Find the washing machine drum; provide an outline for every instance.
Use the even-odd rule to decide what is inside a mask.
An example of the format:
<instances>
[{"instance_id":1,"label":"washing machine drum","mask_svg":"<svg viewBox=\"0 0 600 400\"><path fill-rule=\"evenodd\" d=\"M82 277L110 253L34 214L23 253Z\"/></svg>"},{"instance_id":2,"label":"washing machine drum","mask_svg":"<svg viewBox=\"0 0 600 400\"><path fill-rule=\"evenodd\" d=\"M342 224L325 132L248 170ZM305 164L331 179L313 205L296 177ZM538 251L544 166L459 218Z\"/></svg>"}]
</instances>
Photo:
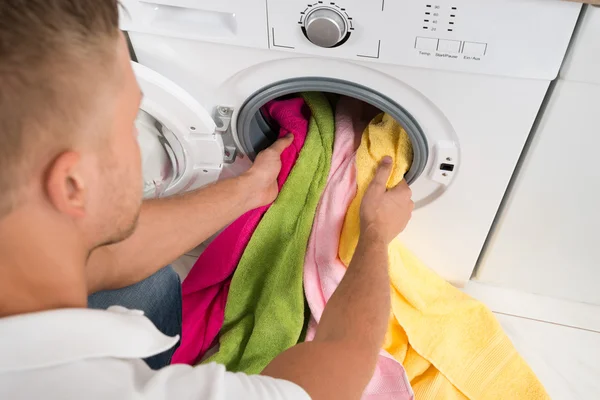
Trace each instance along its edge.
<instances>
[{"instance_id":1,"label":"washing machine drum","mask_svg":"<svg viewBox=\"0 0 600 400\"><path fill-rule=\"evenodd\" d=\"M243 152L253 159L259 151L271 144L277 136L276 131L266 119L260 110L263 105L269 101L296 93L313 91L352 97L368 103L382 111L389 114L402 125L410 138L413 149L413 163L405 178L409 184L415 182L424 171L429 157L429 147L426 136L420 126L405 109L382 94L365 87L349 82L335 79L313 78L307 77L278 82L259 91L249 98L240 109L237 120L237 130L239 143Z\"/></svg>"}]
</instances>

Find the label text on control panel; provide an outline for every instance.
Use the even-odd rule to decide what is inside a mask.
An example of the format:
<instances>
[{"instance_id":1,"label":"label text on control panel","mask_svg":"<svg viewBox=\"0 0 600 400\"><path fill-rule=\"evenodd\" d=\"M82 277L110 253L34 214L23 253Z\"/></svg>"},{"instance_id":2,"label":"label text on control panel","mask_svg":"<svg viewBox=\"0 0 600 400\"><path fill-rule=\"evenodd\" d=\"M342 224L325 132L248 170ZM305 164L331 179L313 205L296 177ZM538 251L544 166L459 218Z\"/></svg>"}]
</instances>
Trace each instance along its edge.
<instances>
[{"instance_id":1,"label":"label text on control panel","mask_svg":"<svg viewBox=\"0 0 600 400\"><path fill-rule=\"evenodd\" d=\"M436 51L436 57L449 58L453 59L457 59L459 57L456 55L454 55L442 53L437 53Z\"/></svg>"}]
</instances>

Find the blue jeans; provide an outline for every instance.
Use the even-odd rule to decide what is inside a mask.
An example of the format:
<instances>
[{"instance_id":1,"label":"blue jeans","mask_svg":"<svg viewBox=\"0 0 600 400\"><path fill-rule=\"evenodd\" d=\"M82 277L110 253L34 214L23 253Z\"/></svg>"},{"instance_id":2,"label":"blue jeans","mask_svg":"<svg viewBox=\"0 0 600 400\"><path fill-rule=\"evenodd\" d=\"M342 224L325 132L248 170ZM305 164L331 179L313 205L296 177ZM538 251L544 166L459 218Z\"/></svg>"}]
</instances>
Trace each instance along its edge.
<instances>
[{"instance_id":1,"label":"blue jeans","mask_svg":"<svg viewBox=\"0 0 600 400\"><path fill-rule=\"evenodd\" d=\"M131 309L136 309L144 311L145 315L151 320L160 331L169 336L181 335L181 320L182 316L181 305L181 283L178 275L171 266L167 266L148 278L138 283L121 289L98 292L88 297L88 308L105 309L114 305L119 305ZM159 369L169 364L172 356L177 346L173 348L144 360L153 369Z\"/></svg>"}]
</instances>

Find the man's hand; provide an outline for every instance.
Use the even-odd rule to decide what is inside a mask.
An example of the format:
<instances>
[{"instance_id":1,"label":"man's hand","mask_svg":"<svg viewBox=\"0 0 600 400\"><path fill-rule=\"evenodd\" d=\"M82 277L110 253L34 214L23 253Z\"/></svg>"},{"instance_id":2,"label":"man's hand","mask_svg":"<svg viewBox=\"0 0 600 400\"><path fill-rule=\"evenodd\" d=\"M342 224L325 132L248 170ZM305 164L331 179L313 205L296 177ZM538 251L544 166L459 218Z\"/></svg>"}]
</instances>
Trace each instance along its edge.
<instances>
[{"instance_id":1,"label":"man's hand","mask_svg":"<svg viewBox=\"0 0 600 400\"><path fill-rule=\"evenodd\" d=\"M290 146L293 140L293 135L290 134L276 141L273 145L259 153L256 158L253 165L242 177L249 183L251 189L254 208L270 204L275 200L279 192L278 188L277 179L282 166L280 157L283 151Z\"/></svg>"},{"instance_id":2,"label":"man's hand","mask_svg":"<svg viewBox=\"0 0 600 400\"><path fill-rule=\"evenodd\" d=\"M400 233L404 230L410 219L415 205L411 199L412 192L404 179L394 188L387 190L386 184L391 172L392 166L392 159L386 156L381 163L373 179L363 198L361 206L361 236L374 236L388 244Z\"/></svg>"},{"instance_id":3,"label":"man's hand","mask_svg":"<svg viewBox=\"0 0 600 400\"><path fill-rule=\"evenodd\" d=\"M100 290L121 288L141 281L204 241L216 232L249 210L272 202L278 195L277 177L281 168L280 154L292 143L293 137L291 135L278 141L272 146L259 154L253 166L248 172L237 178L223 180L191 192L167 198L148 200L143 203L137 230L132 236L123 242L99 248L93 252L88 262L88 274L87 281L90 294Z\"/></svg>"}]
</instances>

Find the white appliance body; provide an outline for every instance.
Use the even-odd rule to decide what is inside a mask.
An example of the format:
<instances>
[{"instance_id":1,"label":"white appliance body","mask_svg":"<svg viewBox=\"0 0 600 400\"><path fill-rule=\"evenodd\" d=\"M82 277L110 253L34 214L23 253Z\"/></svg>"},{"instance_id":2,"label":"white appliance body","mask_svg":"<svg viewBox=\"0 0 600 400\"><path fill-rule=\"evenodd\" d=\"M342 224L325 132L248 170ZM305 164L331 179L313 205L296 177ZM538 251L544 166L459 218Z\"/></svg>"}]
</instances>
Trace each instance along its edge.
<instances>
[{"instance_id":1,"label":"white appliance body","mask_svg":"<svg viewBox=\"0 0 600 400\"><path fill-rule=\"evenodd\" d=\"M127 12L122 15L122 28L128 31L139 63L167 78L191 95L205 111L192 131L182 127L187 145L200 137L231 154L234 143L241 156L231 165L220 163L215 156L207 163L199 160L186 171L176 190L166 189L162 194L196 188L216 179L214 172L223 167L222 177L234 175L248 167L251 153L244 138L243 111L258 96L283 82L292 82L295 88L317 90L316 80L335 91L339 83L383 97L403 111L417 127L414 134L424 138L419 154L424 163L411 182L417 207L409 227L400 237L425 263L455 284L462 284L470 278L480 251L549 84L557 75L581 7L570 2L539 0L469 1L414 1L408 2L345 0L310 4L297 0L123 0ZM326 8L341 15L348 33L343 44L332 48L322 48L311 43L303 31L307 15L316 8ZM155 102L177 102L163 93ZM232 139L220 138L216 131L227 131ZM191 145L183 154L202 153ZM452 170L439 168L444 163L452 164ZM217 121L216 125L209 120L214 115Z\"/></svg>"},{"instance_id":2,"label":"white appliance body","mask_svg":"<svg viewBox=\"0 0 600 400\"><path fill-rule=\"evenodd\" d=\"M597 161L600 144L600 116L598 109L600 100L600 8L588 6L546 107L519 172L516 177L481 260L476 277L479 281L538 294L592 304L600 305L600 292L597 285L600 280L600 263L598 257L600 218L600 175Z\"/></svg>"}]
</instances>

